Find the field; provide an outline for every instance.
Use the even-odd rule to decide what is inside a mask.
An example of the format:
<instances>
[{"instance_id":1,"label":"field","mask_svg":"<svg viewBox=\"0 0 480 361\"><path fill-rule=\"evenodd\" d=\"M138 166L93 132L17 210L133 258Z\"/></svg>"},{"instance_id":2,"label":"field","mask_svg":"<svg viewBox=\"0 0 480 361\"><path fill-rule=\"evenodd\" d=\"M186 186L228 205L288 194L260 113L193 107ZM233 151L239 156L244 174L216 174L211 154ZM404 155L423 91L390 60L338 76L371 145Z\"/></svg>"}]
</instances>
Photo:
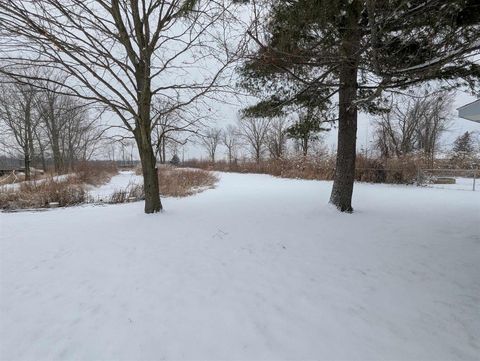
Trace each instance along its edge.
<instances>
[{"instance_id":1,"label":"field","mask_svg":"<svg viewBox=\"0 0 480 361\"><path fill-rule=\"evenodd\" d=\"M480 192L408 186L357 184L355 190L355 214L341 214L327 204L332 182L282 179L264 175L221 173L217 187L187 198L163 198L165 213L145 216L142 202L114 205L90 205L37 212L0 213L0 360L201 360L290 360L294 359L365 360L473 360L480 356ZM98 189L96 194L99 198L116 186L111 184ZM129 182L131 176L123 173L121 182Z\"/></svg>"}]
</instances>

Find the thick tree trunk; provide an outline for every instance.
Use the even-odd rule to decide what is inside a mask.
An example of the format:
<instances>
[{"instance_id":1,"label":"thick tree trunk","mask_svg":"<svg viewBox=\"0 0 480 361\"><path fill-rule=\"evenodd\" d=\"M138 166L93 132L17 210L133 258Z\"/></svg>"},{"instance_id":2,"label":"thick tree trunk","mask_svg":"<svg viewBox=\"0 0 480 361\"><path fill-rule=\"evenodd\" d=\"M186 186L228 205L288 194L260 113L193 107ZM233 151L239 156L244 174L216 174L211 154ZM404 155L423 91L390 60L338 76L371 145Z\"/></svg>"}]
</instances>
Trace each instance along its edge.
<instances>
[{"instance_id":1,"label":"thick tree trunk","mask_svg":"<svg viewBox=\"0 0 480 361\"><path fill-rule=\"evenodd\" d=\"M352 105L352 95L355 96L357 89L344 89L350 86L340 86L339 98L340 100L339 109L339 118L338 137L337 154L335 174L333 186L330 201L333 204L342 212L353 212L352 201L355 173L356 147L357 117L357 111L356 107ZM351 94L353 90L354 94Z\"/></svg>"},{"instance_id":2,"label":"thick tree trunk","mask_svg":"<svg viewBox=\"0 0 480 361\"><path fill-rule=\"evenodd\" d=\"M347 24L342 37L342 51L343 61L340 69L339 82L340 80L339 93L339 114L338 137L336 165L334 181L330 201L334 205L342 212L353 212L352 199L355 175L356 145L357 119L357 107L355 103L358 87L357 79L358 67L358 61L360 41L360 33L358 27L358 22L360 14L358 1L353 1L347 8Z\"/></svg>"},{"instance_id":3,"label":"thick tree trunk","mask_svg":"<svg viewBox=\"0 0 480 361\"><path fill-rule=\"evenodd\" d=\"M145 213L156 213L162 211L162 205L160 199L158 176L156 165L156 157L153 149L151 137L151 97L150 82L149 78L150 74L150 69L148 61L138 66L136 75L137 79L138 89L142 89L138 93L139 106L138 111L138 116L134 133L139 152L142 168L144 184L145 204Z\"/></svg>"},{"instance_id":4,"label":"thick tree trunk","mask_svg":"<svg viewBox=\"0 0 480 361\"><path fill-rule=\"evenodd\" d=\"M154 213L162 211L162 206L159 193L158 175L156 165L156 158L150 141L143 136L139 130L135 135L141 161L144 185L145 201L145 205L144 209L145 213Z\"/></svg>"}]
</instances>

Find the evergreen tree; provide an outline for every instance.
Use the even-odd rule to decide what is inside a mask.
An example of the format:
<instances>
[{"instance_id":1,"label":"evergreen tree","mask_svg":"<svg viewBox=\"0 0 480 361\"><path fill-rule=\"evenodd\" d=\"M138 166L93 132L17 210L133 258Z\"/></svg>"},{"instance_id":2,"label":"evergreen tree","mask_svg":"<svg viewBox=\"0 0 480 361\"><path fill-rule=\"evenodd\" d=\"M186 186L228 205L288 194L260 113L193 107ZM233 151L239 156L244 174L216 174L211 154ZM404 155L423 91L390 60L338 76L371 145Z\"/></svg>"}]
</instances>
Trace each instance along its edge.
<instances>
[{"instance_id":1,"label":"evergreen tree","mask_svg":"<svg viewBox=\"0 0 480 361\"><path fill-rule=\"evenodd\" d=\"M453 148L453 152L457 154L462 154L471 155L475 150L475 143L471 132L466 131L463 135L461 135L454 141Z\"/></svg>"},{"instance_id":2,"label":"evergreen tree","mask_svg":"<svg viewBox=\"0 0 480 361\"><path fill-rule=\"evenodd\" d=\"M175 166L179 165L180 163L180 159L177 154L174 154L171 160L170 159L170 164L174 165Z\"/></svg>"},{"instance_id":3,"label":"evergreen tree","mask_svg":"<svg viewBox=\"0 0 480 361\"><path fill-rule=\"evenodd\" d=\"M319 139L320 133L325 131L329 131L331 128L324 127L324 123L329 123L320 116L310 109L306 111L300 113L299 120L287 129L287 135L289 138L297 140L299 142L304 156L307 156L309 147L311 142Z\"/></svg>"},{"instance_id":4,"label":"evergreen tree","mask_svg":"<svg viewBox=\"0 0 480 361\"><path fill-rule=\"evenodd\" d=\"M259 46L240 70L242 77L241 85L256 95L262 97L261 108L276 111L294 106L308 108L323 107L334 101L339 116L336 172L330 201L341 211L352 212L351 204L355 171L357 119L358 110L376 114L384 109L382 93L394 90L404 90L414 85L438 79L445 89L468 85L472 91L479 86L480 66L474 62L474 55L480 53L480 4L475 0L312 0L258 1L268 6L263 18L259 17L249 34Z\"/></svg>"},{"instance_id":5,"label":"evergreen tree","mask_svg":"<svg viewBox=\"0 0 480 361\"><path fill-rule=\"evenodd\" d=\"M453 154L451 160L453 164L457 167L462 168L470 168L474 162L477 155L478 145L478 141L472 132L467 132L457 137L453 144L452 150Z\"/></svg>"}]
</instances>

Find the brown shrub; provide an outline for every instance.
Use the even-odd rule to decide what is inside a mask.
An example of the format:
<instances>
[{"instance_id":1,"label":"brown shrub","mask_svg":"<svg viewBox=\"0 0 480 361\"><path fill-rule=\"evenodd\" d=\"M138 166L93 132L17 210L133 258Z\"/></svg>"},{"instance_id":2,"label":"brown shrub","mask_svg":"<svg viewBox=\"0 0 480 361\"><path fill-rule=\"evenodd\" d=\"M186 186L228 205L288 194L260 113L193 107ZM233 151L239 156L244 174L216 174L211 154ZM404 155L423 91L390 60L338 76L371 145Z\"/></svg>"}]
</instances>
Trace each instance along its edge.
<instances>
[{"instance_id":1,"label":"brown shrub","mask_svg":"<svg viewBox=\"0 0 480 361\"><path fill-rule=\"evenodd\" d=\"M220 161L213 164L209 162L194 160L189 161L185 163L186 166L203 169L230 172L246 173L269 174L275 176L286 178L306 179L329 180L333 179L335 163L335 158L330 156L317 157L311 156L299 156L296 157L262 161L258 163L249 161L228 163L224 161Z\"/></svg>"},{"instance_id":2,"label":"brown shrub","mask_svg":"<svg viewBox=\"0 0 480 361\"><path fill-rule=\"evenodd\" d=\"M214 187L218 181L218 177L214 173L202 170L175 168L163 168L159 170L159 183L161 195L169 197L183 197L195 194Z\"/></svg>"},{"instance_id":3,"label":"brown shrub","mask_svg":"<svg viewBox=\"0 0 480 361\"><path fill-rule=\"evenodd\" d=\"M124 203L132 201L136 201L144 199L144 190L143 185L134 184L130 184L124 189L116 190L110 197L108 202L113 204Z\"/></svg>"},{"instance_id":4,"label":"brown shrub","mask_svg":"<svg viewBox=\"0 0 480 361\"><path fill-rule=\"evenodd\" d=\"M159 167L158 175L159 179L160 195L167 197L184 197L199 193L207 189L213 188L218 181L218 177L211 172L195 169L176 168L169 165ZM144 199L144 190L143 185L134 184L130 184L124 189L116 190L111 196L108 202L113 204L142 200Z\"/></svg>"},{"instance_id":5,"label":"brown shrub","mask_svg":"<svg viewBox=\"0 0 480 361\"><path fill-rule=\"evenodd\" d=\"M0 193L0 208L9 210L14 209L37 208L48 208L50 203L58 203L58 206L62 207L76 205L86 202L87 198L87 193L77 177L69 177L60 181L51 178L38 182L30 182L22 183L18 189L4 191Z\"/></svg>"},{"instance_id":6,"label":"brown shrub","mask_svg":"<svg viewBox=\"0 0 480 361\"><path fill-rule=\"evenodd\" d=\"M381 159L377 159L367 158L361 154L357 156L356 169L356 180L364 182L383 183L406 184L411 184L416 181L419 167L424 166L424 161L421 157L407 156L399 158Z\"/></svg>"},{"instance_id":7,"label":"brown shrub","mask_svg":"<svg viewBox=\"0 0 480 361\"><path fill-rule=\"evenodd\" d=\"M109 182L113 175L118 174L118 170L115 164L111 162L81 162L76 165L74 170L79 179L83 183L98 186Z\"/></svg>"},{"instance_id":8,"label":"brown shrub","mask_svg":"<svg viewBox=\"0 0 480 361\"><path fill-rule=\"evenodd\" d=\"M305 157L301 156L275 160L268 160L257 163L253 162L238 162L230 164L224 161L220 161L213 164L210 162L194 160L185 163L186 166L203 169L230 172L269 174L275 176L286 178L308 179L321 180L333 180L335 172L335 157L330 155L322 156L309 156ZM412 156L387 160L367 158L360 154L358 154L356 164L356 181L380 183L396 183L411 184L417 179L417 169L425 165L425 160L421 157Z\"/></svg>"}]
</instances>

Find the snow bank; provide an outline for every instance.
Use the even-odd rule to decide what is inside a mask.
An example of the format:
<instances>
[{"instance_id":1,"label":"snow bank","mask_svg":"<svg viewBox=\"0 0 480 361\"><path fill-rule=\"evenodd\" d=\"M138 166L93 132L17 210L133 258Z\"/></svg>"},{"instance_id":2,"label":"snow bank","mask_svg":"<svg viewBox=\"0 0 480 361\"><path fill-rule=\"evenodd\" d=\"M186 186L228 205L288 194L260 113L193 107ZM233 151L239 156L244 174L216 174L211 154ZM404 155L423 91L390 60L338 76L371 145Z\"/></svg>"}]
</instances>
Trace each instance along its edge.
<instances>
[{"instance_id":1,"label":"snow bank","mask_svg":"<svg viewBox=\"0 0 480 361\"><path fill-rule=\"evenodd\" d=\"M259 175L223 174L218 187L195 196L181 199L164 198L165 214L143 215L143 203L106 206L89 206L34 213L0 214L0 360L80 359L85 360L257 360L318 359L340 360L474 360L480 353L480 227L480 192L472 192L398 186L360 184L356 186L356 214L340 214L327 205L331 182L288 180Z\"/></svg>"}]
</instances>

